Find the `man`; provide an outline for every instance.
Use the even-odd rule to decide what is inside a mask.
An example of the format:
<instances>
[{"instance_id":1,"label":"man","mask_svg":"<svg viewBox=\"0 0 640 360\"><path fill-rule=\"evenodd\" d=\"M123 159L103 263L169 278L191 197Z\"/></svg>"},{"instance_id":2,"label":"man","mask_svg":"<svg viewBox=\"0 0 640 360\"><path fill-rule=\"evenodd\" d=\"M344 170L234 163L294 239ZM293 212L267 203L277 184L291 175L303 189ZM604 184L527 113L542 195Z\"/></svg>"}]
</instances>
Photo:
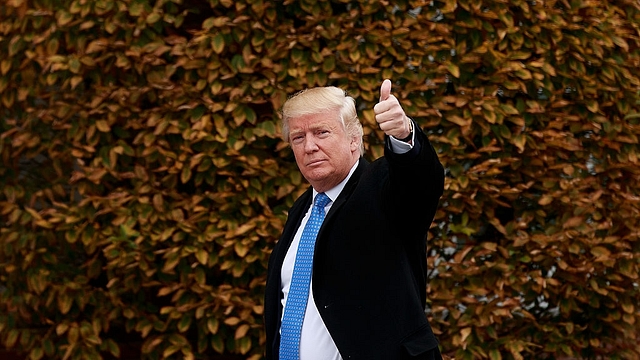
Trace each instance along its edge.
<instances>
[{"instance_id":1,"label":"man","mask_svg":"<svg viewBox=\"0 0 640 360\"><path fill-rule=\"evenodd\" d=\"M380 101L374 108L375 117L380 129L385 133L385 156L371 163L363 158L363 130L356 113L355 100L336 87L323 87L304 90L291 97L283 106L283 138L291 144L298 168L312 186L291 206L282 236L270 256L265 298L266 359L351 360L441 359L437 341L425 316L427 270L426 265L426 235L435 214L444 185L444 171L435 151L424 133L405 114L398 100L391 93L391 81L383 80ZM306 224L314 223L318 235L309 235ZM312 271L305 281L302 269L306 262ZM321 198L329 202L314 207L312 202ZM312 255L301 255L309 247Z\"/></svg>"}]
</instances>

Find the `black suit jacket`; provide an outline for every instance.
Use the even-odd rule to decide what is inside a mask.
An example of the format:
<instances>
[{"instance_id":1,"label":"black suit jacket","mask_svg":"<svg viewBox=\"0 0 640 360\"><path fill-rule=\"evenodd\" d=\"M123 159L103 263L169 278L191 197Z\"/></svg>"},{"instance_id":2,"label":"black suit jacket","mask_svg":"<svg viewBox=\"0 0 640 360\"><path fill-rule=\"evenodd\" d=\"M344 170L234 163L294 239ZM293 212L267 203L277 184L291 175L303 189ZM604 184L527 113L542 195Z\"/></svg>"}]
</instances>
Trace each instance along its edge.
<instances>
[{"instance_id":1,"label":"black suit jacket","mask_svg":"<svg viewBox=\"0 0 640 360\"><path fill-rule=\"evenodd\" d=\"M438 344L425 315L427 271L426 264L426 234L433 220L444 185L444 170L426 135L415 125L415 147L406 154L394 154L389 147L389 138L386 139L385 156L371 163L361 158L359 165L330 209L317 236L313 268L313 292L317 308L343 358L353 360L374 360L415 359L435 348ZM281 238L274 248L270 257L265 299L266 359L278 359L280 321L283 310L281 304L281 268L287 251L313 197L310 187L292 206Z\"/></svg>"}]
</instances>

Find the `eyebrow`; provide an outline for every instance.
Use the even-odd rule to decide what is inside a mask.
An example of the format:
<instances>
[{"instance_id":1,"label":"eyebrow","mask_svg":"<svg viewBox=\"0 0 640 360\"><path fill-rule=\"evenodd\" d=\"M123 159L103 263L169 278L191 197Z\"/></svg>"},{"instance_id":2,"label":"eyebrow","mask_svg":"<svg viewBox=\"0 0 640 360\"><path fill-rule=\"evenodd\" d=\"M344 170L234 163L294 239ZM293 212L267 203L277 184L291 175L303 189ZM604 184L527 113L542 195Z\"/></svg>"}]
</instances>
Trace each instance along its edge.
<instances>
[{"instance_id":1,"label":"eyebrow","mask_svg":"<svg viewBox=\"0 0 640 360\"><path fill-rule=\"evenodd\" d=\"M333 127L328 123L323 121L323 122L313 124L308 127L309 130L314 131L321 129L333 129ZM307 132L302 128L295 128L297 129L292 129L290 130L290 134L298 133L303 132L301 133Z\"/></svg>"}]
</instances>

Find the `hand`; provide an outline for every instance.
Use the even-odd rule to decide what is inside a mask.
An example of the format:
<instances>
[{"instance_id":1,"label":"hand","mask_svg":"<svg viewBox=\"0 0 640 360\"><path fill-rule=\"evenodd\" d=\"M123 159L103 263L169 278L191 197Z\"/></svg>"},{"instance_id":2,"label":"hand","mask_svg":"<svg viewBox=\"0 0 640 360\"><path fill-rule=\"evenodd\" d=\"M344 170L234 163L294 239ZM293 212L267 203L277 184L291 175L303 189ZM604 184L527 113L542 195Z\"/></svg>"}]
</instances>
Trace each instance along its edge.
<instances>
[{"instance_id":1,"label":"hand","mask_svg":"<svg viewBox=\"0 0 640 360\"><path fill-rule=\"evenodd\" d=\"M382 84L380 90L380 102L374 106L375 119L382 131L387 135L400 139L405 138L411 134L410 120L406 115L395 95L391 95L391 82L389 79L385 79Z\"/></svg>"}]
</instances>

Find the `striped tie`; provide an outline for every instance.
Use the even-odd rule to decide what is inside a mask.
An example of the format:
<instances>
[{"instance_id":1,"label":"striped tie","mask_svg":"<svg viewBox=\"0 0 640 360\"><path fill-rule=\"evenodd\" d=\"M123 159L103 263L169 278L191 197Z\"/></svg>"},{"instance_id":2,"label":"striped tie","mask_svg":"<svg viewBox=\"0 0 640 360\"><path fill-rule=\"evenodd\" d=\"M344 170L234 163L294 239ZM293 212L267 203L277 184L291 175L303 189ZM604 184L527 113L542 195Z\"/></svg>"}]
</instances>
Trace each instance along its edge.
<instances>
[{"instance_id":1,"label":"striped tie","mask_svg":"<svg viewBox=\"0 0 640 360\"><path fill-rule=\"evenodd\" d=\"M280 356L280 360L298 360L299 356L300 336L308 299L316 236L321 226L325 216L324 207L331 201L327 195L323 193L318 193L316 197L314 205L312 209L311 215L303 231L300 241L297 253L289 292L285 308L281 327Z\"/></svg>"}]
</instances>

